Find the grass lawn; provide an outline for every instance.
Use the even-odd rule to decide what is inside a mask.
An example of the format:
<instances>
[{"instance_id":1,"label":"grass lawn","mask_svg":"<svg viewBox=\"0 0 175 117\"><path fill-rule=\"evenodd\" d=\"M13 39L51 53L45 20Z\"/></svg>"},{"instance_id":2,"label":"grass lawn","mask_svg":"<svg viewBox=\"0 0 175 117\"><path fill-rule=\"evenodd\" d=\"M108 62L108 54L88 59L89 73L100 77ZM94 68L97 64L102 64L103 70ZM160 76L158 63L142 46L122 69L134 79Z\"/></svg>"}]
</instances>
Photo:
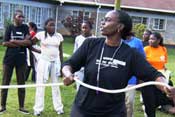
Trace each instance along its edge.
<instances>
[{"instance_id":1,"label":"grass lawn","mask_svg":"<svg viewBox=\"0 0 175 117\"><path fill-rule=\"evenodd\" d=\"M18 103L17 90L15 89L9 89L9 92L7 102L7 111L2 115L0 115L0 117L33 117L33 108L35 96L35 88L27 88L26 90L26 94L25 107L29 110L31 114L29 115L24 115L18 112ZM74 85L68 87L62 86L61 87L62 100L64 105L64 109L65 113L64 114L59 116L60 117L69 117L69 114L71 109L72 103L74 99L76 91L75 93L75 90ZM52 102L51 89L50 87L46 87L45 94L45 107L44 112L43 112L41 117L54 117L58 116L55 111L54 111ZM173 70L173 81L175 84L175 66L174 68L175 62L175 50L171 49L168 49L169 57L169 63L167 64L167 68L169 68L172 72ZM135 117L144 117L143 112L141 108L141 105L139 101L139 92L137 92L135 104ZM73 41L70 39L66 39L64 43L63 44L63 49L65 53L70 54L72 53L73 47ZM0 49L0 81L1 83L2 75L2 59L4 55L4 52L5 48L1 46ZM168 114L157 111L157 117L173 117L173 116ZM11 84L16 84L16 79L14 74L12 78ZM30 82L30 77L29 80L27 83L28 84L32 84L31 80ZM66 59L68 58L63 58Z\"/></svg>"}]
</instances>

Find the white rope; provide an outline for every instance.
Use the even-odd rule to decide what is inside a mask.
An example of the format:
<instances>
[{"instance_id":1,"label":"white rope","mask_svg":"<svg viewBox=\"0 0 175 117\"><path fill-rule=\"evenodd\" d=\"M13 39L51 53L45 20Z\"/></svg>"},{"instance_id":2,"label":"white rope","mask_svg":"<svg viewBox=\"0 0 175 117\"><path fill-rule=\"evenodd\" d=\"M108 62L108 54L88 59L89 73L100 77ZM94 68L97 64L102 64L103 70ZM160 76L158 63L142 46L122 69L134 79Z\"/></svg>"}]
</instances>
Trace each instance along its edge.
<instances>
[{"instance_id":1,"label":"white rope","mask_svg":"<svg viewBox=\"0 0 175 117\"><path fill-rule=\"evenodd\" d=\"M110 90L94 86L84 83L78 79L74 77L74 80L80 84L81 85L90 89L100 91L106 93L120 93L125 92L139 88L151 85L155 85L164 86L168 88L170 88L170 86L165 83L157 82L153 81L147 82L132 86L132 87L127 88L127 87L122 89Z\"/></svg>"},{"instance_id":2,"label":"white rope","mask_svg":"<svg viewBox=\"0 0 175 117\"><path fill-rule=\"evenodd\" d=\"M23 88L36 87L40 87L53 86L59 86L64 84L62 83L49 83L47 84L37 84L23 85L4 85L0 86L0 89L15 88Z\"/></svg>"},{"instance_id":3,"label":"white rope","mask_svg":"<svg viewBox=\"0 0 175 117\"><path fill-rule=\"evenodd\" d=\"M170 86L165 83L157 82L152 81L143 83L127 88L128 87L121 89L111 90L98 87L94 86L84 83L75 77L74 76L74 80L81 85L90 89L100 91L106 93L120 93L125 92L139 88L151 85L155 85L164 86L168 88L170 88ZM55 86L59 86L64 84L62 83L49 83L47 84L38 84L22 85L4 85L0 86L0 89L17 88L23 88L36 87L40 87Z\"/></svg>"}]
</instances>

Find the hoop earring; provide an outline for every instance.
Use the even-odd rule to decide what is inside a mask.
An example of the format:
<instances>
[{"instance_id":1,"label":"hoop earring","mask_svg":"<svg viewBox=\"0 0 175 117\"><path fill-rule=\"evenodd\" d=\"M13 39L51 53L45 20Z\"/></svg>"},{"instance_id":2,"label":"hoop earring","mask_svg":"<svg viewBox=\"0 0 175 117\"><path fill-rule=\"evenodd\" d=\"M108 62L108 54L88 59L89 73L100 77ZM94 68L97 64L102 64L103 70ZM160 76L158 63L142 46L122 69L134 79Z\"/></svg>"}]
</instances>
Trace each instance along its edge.
<instances>
[{"instance_id":1,"label":"hoop earring","mask_svg":"<svg viewBox=\"0 0 175 117\"><path fill-rule=\"evenodd\" d=\"M120 33L120 29L118 29L117 32Z\"/></svg>"}]
</instances>

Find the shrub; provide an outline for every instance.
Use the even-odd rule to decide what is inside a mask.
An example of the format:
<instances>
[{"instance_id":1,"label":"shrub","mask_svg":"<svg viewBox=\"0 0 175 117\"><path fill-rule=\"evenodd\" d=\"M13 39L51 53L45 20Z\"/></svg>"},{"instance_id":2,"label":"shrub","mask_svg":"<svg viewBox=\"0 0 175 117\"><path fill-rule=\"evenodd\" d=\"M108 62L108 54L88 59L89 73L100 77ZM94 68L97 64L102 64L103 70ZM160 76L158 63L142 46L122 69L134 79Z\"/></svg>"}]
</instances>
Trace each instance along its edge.
<instances>
[{"instance_id":1,"label":"shrub","mask_svg":"<svg viewBox=\"0 0 175 117\"><path fill-rule=\"evenodd\" d=\"M8 25L12 24L12 22L10 18L6 18L5 20L4 18L4 27L5 29Z\"/></svg>"},{"instance_id":2,"label":"shrub","mask_svg":"<svg viewBox=\"0 0 175 117\"><path fill-rule=\"evenodd\" d=\"M92 18L84 18L83 20L83 15L79 15L78 17L71 16L67 16L66 18L62 20L62 24L63 24L65 28L69 30L72 36L76 36L80 34L81 32L81 24L83 21L84 20L91 22L93 25L94 23L94 19Z\"/></svg>"},{"instance_id":3,"label":"shrub","mask_svg":"<svg viewBox=\"0 0 175 117\"><path fill-rule=\"evenodd\" d=\"M136 23L133 27L133 31L135 34L135 36L141 39L142 39L143 32L146 30L146 25L139 23L137 25Z\"/></svg>"}]
</instances>

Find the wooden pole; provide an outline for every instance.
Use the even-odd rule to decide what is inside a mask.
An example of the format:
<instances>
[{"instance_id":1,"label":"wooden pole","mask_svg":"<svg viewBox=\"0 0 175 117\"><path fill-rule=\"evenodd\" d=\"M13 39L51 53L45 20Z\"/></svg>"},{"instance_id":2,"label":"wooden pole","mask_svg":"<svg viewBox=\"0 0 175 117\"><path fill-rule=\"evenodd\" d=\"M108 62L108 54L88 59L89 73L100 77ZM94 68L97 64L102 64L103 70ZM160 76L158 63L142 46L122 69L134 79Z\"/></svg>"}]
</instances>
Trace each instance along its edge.
<instances>
[{"instance_id":1,"label":"wooden pole","mask_svg":"<svg viewBox=\"0 0 175 117\"><path fill-rule=\"evenodd\" d=\"M120 9L121 0L115 0L115 10L120 10L121 8Z\"/></svg>"}]
</instances>

